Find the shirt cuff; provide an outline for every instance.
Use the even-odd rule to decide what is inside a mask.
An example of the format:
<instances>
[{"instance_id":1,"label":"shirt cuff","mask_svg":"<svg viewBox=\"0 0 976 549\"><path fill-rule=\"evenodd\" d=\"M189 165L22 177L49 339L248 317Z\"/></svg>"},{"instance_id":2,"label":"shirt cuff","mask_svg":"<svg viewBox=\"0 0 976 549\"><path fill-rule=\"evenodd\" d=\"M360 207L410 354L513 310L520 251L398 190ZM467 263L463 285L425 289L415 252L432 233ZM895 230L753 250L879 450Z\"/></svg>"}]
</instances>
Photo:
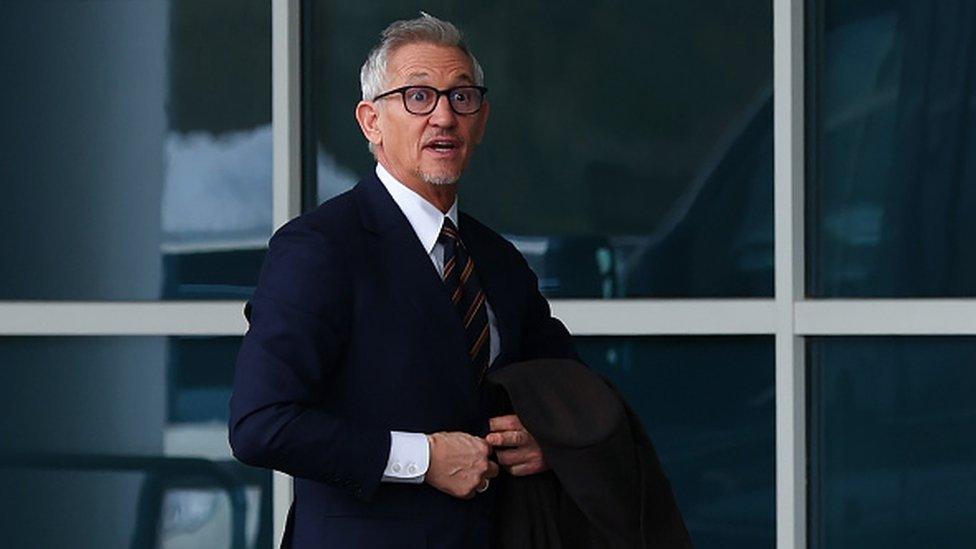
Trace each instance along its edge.
<instances>
[{"instance_id":1,"label":"shirt cuff","mask_svg":"<svg viewBox=\"0 0 976 549\"><path fill-rule=\"evenodd\" d=\"M409 483L419 484L424 482L429 465L429 445L426 435L422 433L414 433L391 431L391 444L388 462L382 478L382 482Z\"/></svg>"}]
</instances>

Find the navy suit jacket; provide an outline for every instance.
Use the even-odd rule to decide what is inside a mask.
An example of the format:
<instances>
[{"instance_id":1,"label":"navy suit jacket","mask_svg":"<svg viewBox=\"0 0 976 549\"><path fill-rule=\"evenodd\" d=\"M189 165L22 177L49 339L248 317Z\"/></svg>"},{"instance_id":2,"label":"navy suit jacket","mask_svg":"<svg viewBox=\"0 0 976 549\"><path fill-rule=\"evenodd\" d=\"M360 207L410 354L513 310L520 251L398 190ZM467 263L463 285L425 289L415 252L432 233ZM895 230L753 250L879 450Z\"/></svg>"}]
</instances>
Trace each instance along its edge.
<instances>
[{"instance_id":1,"label":"navy suit jacket","mask_svg":"<svg viewBox=\"0 0 976 549\"><path fill-rule=\"evenodd\" d=\"M244 463L282 471L294 477L294 498L286 528L286 542L293 547L487 547L491 542L493 490L466 501L449 496L429 486L380 483L390 450L390 430L421 432L462 431L482 436L488 432L488 401L470 364L459 317L434 266L405 216L374 174L349 191L284 225L271 239L256 291L244 310L250 325L239 353L230 408L230 442L235 456ZM551 313L524 258L508 241L463 212L459 217L459 233L474 260L478 276L497 319L501 350L491 368L534 358L577 358L567 330Z\"/></svg>"}]
</instances>

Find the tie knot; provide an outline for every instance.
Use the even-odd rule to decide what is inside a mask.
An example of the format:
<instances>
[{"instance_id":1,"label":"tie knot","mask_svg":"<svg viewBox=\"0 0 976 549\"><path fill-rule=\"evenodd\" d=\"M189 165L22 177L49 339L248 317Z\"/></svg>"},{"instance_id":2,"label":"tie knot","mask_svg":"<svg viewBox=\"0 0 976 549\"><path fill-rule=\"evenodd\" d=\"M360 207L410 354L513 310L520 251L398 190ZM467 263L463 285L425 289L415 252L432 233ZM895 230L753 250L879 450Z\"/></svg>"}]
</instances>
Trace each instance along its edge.
<instances>
[{"instance_id":1,"label":"tie knot","mask_svg":"<svg viewBox=\"0 0 976 549\"><path fill-rule=\"evenodd\" d=\"M445 217L443 223L440 234L441 238L449 238L455 242L460 242L460 239L458 230L452 221L449 217Z\"/></svg>"}]
</instances>

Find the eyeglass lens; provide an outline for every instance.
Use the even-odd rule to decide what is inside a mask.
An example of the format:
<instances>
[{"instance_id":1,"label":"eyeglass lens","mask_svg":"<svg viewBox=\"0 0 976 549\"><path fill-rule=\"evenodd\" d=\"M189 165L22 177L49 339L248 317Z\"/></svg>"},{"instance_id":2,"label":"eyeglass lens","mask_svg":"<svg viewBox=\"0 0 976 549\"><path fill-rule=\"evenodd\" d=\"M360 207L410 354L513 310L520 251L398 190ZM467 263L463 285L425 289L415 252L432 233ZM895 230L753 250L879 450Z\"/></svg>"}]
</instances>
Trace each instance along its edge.
<instances>
[{"instance_id":1,"label":"eyeglass lens","mask_svg":"<svg viewBox=\"0 0 976 549\"><path fill-rule=\"evenodd\" d=\"M474 87L459 87L448 90L446 94L452 108L457 114L470 114L476 112L480 109L483 98L482 91ZM404 90L404 100L406 109L410 112L416 114L427 114L433 111L439 96L436 89L429 87L412 87Z\"/></svg>"}]
</instances>

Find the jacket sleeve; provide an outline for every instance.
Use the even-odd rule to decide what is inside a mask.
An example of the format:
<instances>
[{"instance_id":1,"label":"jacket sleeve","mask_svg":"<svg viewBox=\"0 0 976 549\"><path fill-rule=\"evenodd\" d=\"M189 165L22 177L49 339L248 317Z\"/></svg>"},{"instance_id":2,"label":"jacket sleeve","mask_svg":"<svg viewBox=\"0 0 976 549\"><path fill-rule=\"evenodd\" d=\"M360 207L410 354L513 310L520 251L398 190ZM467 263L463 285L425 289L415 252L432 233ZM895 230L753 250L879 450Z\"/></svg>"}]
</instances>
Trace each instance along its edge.
<instances>
[{"instance_id":1,"label":"jacket sleeve","mask_svg":"<svg viewBox=\"0 0 976 549\"><path fill-rule=\"evenodd\" d=\"M327 241L322 234L294 221L281 228L271 239L256 291L244 309L250 324L237 359L230 409L229 436L234 456L246 464L278 470L291 475L327 483L347 490L363 499L370 499L378 486L387 461L390 444L390 432L372 426L355 424L327 412L322 400L348 340L352 286L340 247Z\"/></svg>"},{"instance_id":2,"label":"jacket sleeve","mask_svg":"<svg viewBox=\"0 0 976 549\"><path fill-rule=\"evenodd\" d=\"M522 359L527 360L547 358L562 358L580 361L570 333L561 321L552 316L549 304L539 290L538 279L522 255L516 251L518 270L522 273L521 277L524 282L526 300L525 313L522 326Z\"/></svg>"}]
</instances>

